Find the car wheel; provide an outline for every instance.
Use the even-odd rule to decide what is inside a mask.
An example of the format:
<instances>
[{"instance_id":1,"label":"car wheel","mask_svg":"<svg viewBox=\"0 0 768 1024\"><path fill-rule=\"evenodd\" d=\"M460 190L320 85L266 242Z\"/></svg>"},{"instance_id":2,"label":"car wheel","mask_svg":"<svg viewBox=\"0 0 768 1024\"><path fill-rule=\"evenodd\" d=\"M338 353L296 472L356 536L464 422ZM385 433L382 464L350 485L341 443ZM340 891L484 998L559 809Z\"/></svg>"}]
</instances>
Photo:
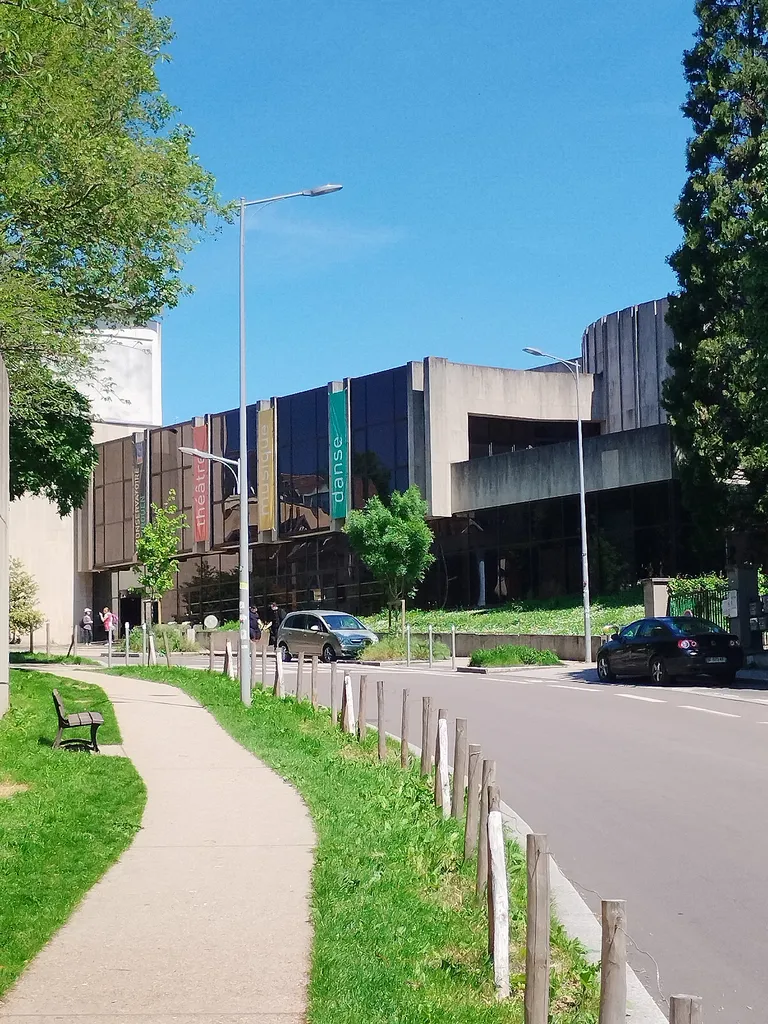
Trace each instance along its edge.
<instances>
[{"instance_id":1,"label":"car wheel","mask_svg":"<svg viewBox=\"0 0 768 1024\"><path fill-rule=\"evenodd\" d=\"M608 682L614 681L616 678L615 674L612 670L608 658L604 655L599 655L597 663L597 667L598 675L601 681Z\"/></svg>"},{"instance_id":2,"label":"car wheel","mask_svg":"<svg viewBox=\"0 0 768 1024\"><path fill-rule=\"evenodd\" d=\"M650 664L650 675L653 683L659 685L665 685L671 681L669 674L663 661L661 658L655 657Z\"/></svg>"},{"instance_id":3,"label":"car wheel","mask_svg":"<svg viewBox=\"0 0 768 1024\"><path fill-rule=\"evenodd\" d=\"M283 641L279 645L278 649L282 662L291 662L291 655L289 650L287 646Z\"/></svg>"},{"instance_id":4,"label":"car wheel","mask_svg":"<svg viewBox=\"0 0 768 1024\"><path fill-rule=\"evenodd\" d=\"M336 656L333 647L329 644L325 644L322 650L321 658L324 663L330 663L336 660Z\"/></svg>"}]
</instances>

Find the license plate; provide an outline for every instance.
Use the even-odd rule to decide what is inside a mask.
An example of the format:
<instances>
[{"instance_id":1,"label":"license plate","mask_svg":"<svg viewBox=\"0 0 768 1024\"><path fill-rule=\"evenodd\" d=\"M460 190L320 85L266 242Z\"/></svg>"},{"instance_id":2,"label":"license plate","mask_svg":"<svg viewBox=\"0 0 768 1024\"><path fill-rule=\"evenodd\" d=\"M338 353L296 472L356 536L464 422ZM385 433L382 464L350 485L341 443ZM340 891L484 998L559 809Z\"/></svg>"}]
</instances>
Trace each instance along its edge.
<instances>
[{"instance_id":1,"label":"license plate","mask_svg":"<svg viewBox=\"0 0 768 1024\"><path fill-rule=\"evenodd\" d=\"M706 657L706 663L711 664L724 664L727 662L727 658L723 657Z\"/></svg>"}]
</instances>

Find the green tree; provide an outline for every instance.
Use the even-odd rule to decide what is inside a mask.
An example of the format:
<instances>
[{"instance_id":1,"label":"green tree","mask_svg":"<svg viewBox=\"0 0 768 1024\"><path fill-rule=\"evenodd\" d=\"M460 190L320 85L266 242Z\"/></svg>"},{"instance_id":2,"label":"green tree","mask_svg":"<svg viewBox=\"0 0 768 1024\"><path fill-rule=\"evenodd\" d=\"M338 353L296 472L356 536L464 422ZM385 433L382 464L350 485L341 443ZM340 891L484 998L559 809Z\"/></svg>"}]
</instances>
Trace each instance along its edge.
<instances>
[{"instance_id":1,"label":"green tree","mask_svg":"<svg viewBox=\"0 0 768 1024\"><path fill-rule=\"evenodd\" d=\"M161 507L152 502L150 520L144 527L137 545L137 557L139 564L139 570L137 574L138 583L145 597L151 601L161 602L163 596L173 588L179 565L178 555L181 532L187 525L185 513L179 511L175 502L176 492L170 488L165 504Z\"/></svg>"},{"instance_id":2,"label":"green tree","mask_svg":"<svg viewBox=\"0 0 768 1024\"><path fill-rule=\"evenodd\" d=\"M689 504L702 526L749 525L768 511L768 440L764 429L768 416L768 0L697 0L696 9L699 24L694 47L685 54L684 65L689 91L683 108L695 131L687 147L688 177L675 214L684 231L683 243L669 259L679 281L679 294L671 296L668 320L677 342L669 360L674 372L663 391Z\"/></svg>"},{"instance_id":3,"label":"green tree","mask_svg":"<svg viewBox=\"0 0 768 1024\"><path fill-rule=\"evenodd\" d=\"M0 17L0 350L8 369L12 392L18 390L35 359L54 374L44 383L47 396L58 381L76 383L78 374L93 373L98 365L97 330L142 323L176 303L184 288L180 276L182 259L212 216L222 212L210 176L191 153L192 135L158 87L157 67L172 36L168 20L153 15L153 0L1 0ZM34 479L45 456L28 440L16 445L17 477ZM63 404L72 406L71 397L62 383ZM81 476L87 477L89 458L87 451ZM69 481L61 493L77 494ZM75 428L76 448L81 444L81 432Z\"/></svg>"},{"instance_id":4,"label":"green tree","mask_svg":"<svg viewBox=\"0 0 768 1024\"><path fill-rule=\"evenodd\" d=\"M377 495L369 499L363 510L353 510L348 516L344 529L349 538L352 549L371 572L375 579L384 585L386 597L390 610L390 629L392 606L415 593L417 585L423 580L427 570L435 559L430 550L434 535L426 520L427 506L416 486L412 485L403 493L394 490L386 506Z\"/></svg>"},{"instance_id":5,"label":"green tree","mask_svg":"<svg viewBox=\"0 0 768 1024\"><path fill-rule=\"evenodd\" d=\"M29 633L40 627L46 619L37 606L38 588L36 580L19 559L11 558L9 564L9 630L12 642L17 642L23 634Z\"/></svg>"}]
</instances>

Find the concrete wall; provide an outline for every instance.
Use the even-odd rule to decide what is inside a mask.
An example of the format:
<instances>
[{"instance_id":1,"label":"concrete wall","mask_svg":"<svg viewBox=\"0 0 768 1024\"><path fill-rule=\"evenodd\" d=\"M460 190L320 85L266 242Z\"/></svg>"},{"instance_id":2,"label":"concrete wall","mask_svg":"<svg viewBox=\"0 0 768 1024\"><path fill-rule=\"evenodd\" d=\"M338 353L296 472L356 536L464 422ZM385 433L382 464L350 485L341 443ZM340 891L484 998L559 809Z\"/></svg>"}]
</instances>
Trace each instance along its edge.
<instances>
[{"instance_id":1,"label":"concrete wall","mask_svg":"<svg viewBox=\"0 0 768 1024\"><path fill-rule=\"evenodd\" d=\"M0 357L0 563L3 567L0 573L0 717L5 714L9 704L8 638L9 634L8 615L9 560L8 527L9 493L9 436L8 431L9 401L8 380L3 361Z\"/></svg>"},{"instance_id":2,"label":"concrete wall","mask_svg":"<svg viewBox=\"0 0 768 1024\"><path fill-rule=\"evenodd\" d=\"M615 432L666 423L666 415L660 404L662 383L671 373L666 356L674 344L674 337L665 320L668 303L665 298L630 307L603 317L588 327L584 333L582 344L582 364L587 372L601 375L604 395L604 432Z\"/></svg>"},{"instance_id":3,"label":"concrete wall","mask_svg":"<svg viewBox=\"0 0 768 1024\"><path fill-rule=\"evenodd\" d=\"M465 461L452 466L451 508L454 513L528 502L579 493L577 442L568 442ZM668 426L660 426L584 439L585 481L587 491L625 487L671 479L673 472L672 447Z\"/></svg>"},{"instance_id":4,"label":"concrete wall","mask_svg":"<svg viewBox=\"0 0 768 1024\"><path fill-rule=\"evenodd\" d=\"M428 357L424 363L424 388L426 463L426 497L433 517L451 516L452 510L451 463L465 463L469 456L468 419L469 414L536 420L576 421L576 393L571 373L545 373L452 363L442 358ZM600 396L593 375L586 374L581 377L582 418L600 420L602 416Z\"/></svg>"},{"instance_id":5,"label":"concrete wall","mask_svg":"<svg viewBox=\"0 0 768 1024\"><path fill-rule=\"evenodd\" d=\"M161 360L161 325L153 321L143 327L127 328L104 333L96 341L98 352L95 363L98 368L91 383L85 383L79 388L91 402L94 423L125 425L134 428L162 425ZM105 436L99 436L99 441L122 435L106 432Z\"/></svg>"},{"instance_id":6,"label":"concrete wall","mask_svg":"<svg viewBox=\"0 0 768 1024\"><path fill-rule=\"evenodd\" d=\"M537 650L551 650L563 661L584 661L584 635L506 634L476 633L456 632L456 657L470 657L475 650L489 649L508 644L529 646ZM433 633L435 640L440 640L450 648L451 640L451 632L441 633ZM593 661L599 648L604 641L603 637L596 636L592 637L592 655ZM412 634L427 642L429 634Z\"/></svg>"}]
</instances>

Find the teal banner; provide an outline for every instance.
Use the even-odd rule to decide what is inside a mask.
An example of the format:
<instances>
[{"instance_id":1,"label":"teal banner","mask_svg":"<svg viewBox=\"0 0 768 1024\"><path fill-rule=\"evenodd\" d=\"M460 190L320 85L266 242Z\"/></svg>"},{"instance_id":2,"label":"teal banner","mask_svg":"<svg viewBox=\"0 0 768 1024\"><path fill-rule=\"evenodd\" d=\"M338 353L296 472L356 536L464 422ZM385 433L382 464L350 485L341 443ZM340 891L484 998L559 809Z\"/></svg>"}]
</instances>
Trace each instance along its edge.
<instances>
[{"instance_id":1,"label":"teal banner","mask_svg":"<svg viewBox=\"0 0 768 1024\"><path fill-rule=\"evenodd\" d=\"M347 516L349 508L349 462L348 439L347 396L346 390L329 393L329 451L330 465L329 474L330 502L330 515L332 519L339 519Z\"/></svg>"}]
</instances>

